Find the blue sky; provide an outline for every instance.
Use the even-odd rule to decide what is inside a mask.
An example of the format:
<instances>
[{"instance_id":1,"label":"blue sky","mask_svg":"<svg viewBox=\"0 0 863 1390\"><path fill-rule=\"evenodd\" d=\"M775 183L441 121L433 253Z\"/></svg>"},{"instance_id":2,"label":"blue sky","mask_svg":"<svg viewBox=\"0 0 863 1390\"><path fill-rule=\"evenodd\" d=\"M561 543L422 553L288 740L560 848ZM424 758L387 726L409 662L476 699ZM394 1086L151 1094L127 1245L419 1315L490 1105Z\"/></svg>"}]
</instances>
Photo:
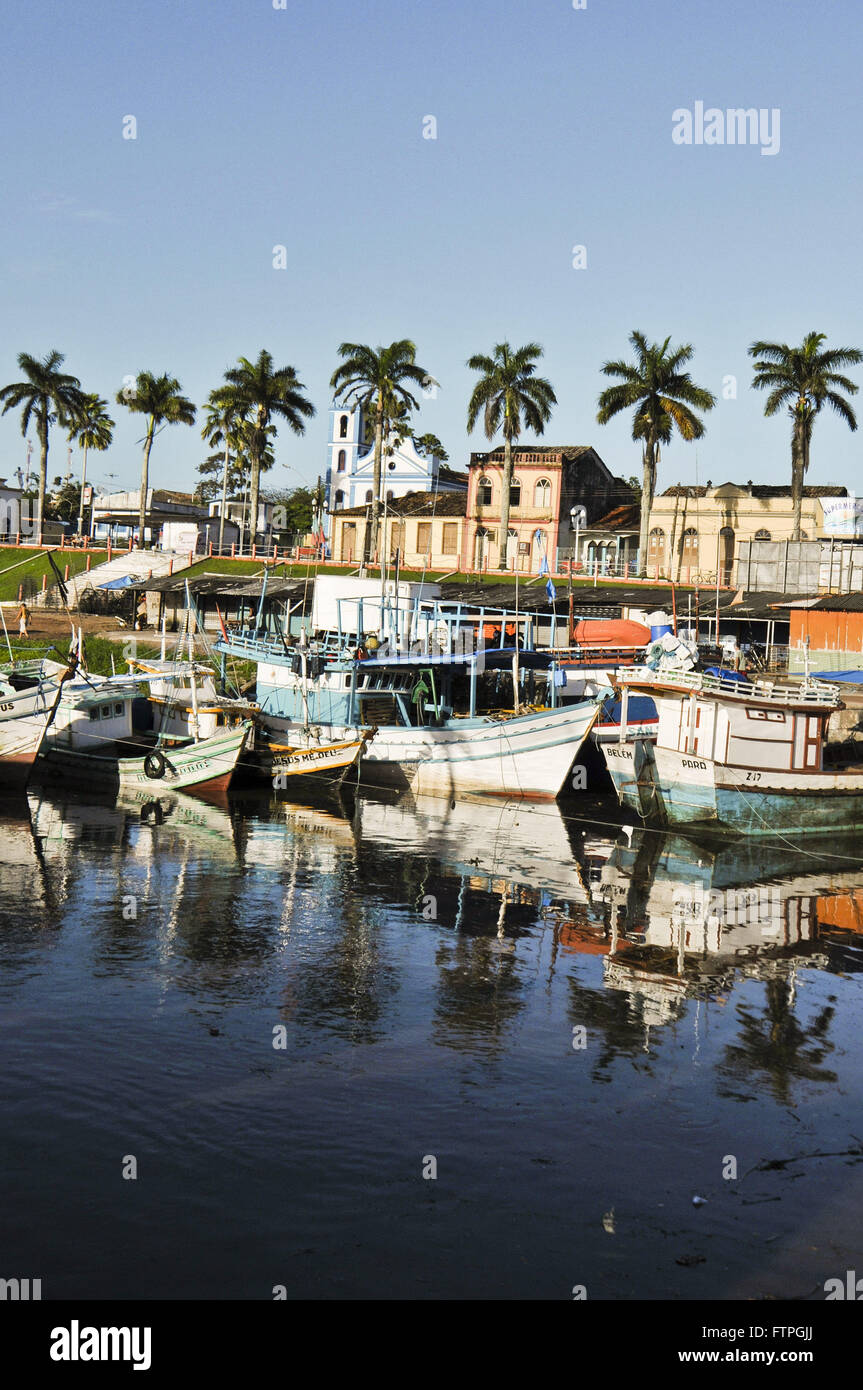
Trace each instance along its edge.
<instances>
[{"instance_id":1,"label":"blue sky","mask_svg":"<svg viewBox=\"0 0 863 1390\"><path fill-rule=\"evenodd\" d=\"M660 488L679 480L788 482L790 454L786 419L765 420L745 349L756 336L795 342L813 328L834 344L862 346L859 151L863 123L859 7L850 0L673 0L534 0L289 0L282 11L269 0L86 0L19 5L6 0L0 71L3 182L0 383L17 379L16 354L59 348L84 386L112 399L128 373L171 370L198 406L235 358L269 348L278 362L294 364L319 412L302 438L282 432L268 486L308 483L326 468L328 384L341 340L378 343L409 336L441 388L415 422L440 437L456 466L485 441L464 428L472 377L464 360L500 341L539 341L559 401L544 442L593 444L615 473L636 473L641 458L625 420L603 428L594 423L602 360L627 355L630 330L694 345L693 376L720 398L700 445L670 445L660 464ZM781 146L773 158L750 146L679 146L672 141L672 112L700 101L709 107L780 108ZM857 483L863 435L825 416L816 427L809 481ZM192 488L204 450L198 428L178 426L159 435L150 464L153 485ZM141 423L117 405L115 444L91 466L96 478L134 487L139 476ZM25 456L17 418L0 420L1 472L9 478ZM49 476L65 471L65 440L54 431ZM273 246L287 247L287 270L273 270ZM737 377L737 399L721 400L723 378ZM572 268L574 245L586 246L587 269ZM126 115L137 118L137 139L122 139ZM437 118L437 140L422 138L427 115Z\"/></svg>"}]
</instances>

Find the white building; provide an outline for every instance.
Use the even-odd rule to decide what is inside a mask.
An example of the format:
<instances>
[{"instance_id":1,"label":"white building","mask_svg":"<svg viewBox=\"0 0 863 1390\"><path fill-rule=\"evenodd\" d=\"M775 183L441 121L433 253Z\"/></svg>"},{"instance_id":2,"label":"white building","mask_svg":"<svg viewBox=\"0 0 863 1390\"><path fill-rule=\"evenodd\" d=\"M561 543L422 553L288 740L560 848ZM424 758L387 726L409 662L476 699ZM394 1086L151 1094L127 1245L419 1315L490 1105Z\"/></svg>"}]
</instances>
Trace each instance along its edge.
<instances>
[{"instance_id":1,"label":"white building","mask_svg":"<svg viewBox=\"0 0 863 1390\"><path fill-rule=\"evenodd\" d=\"M0 478L0 540L14 541L18 533L30 535L32 530L29 505L25 502L22 509L23 492L21 488L8 485L5 478Z\"/></svg>"},{"instance_id":2,"label":"white building","mask_svg":"<svg viewBox=\"0 0 863 1390\"><path fill-rule=\"evenodd\" d=\"M365 505L372 501L374 478L374 426L365 420L363 408L358 405L352 409L333 406L329 411L330 423L326 485L326 504L325 535L331 536L330 518L333 512ZM382 462L381 501L397 499L413 492L467 492L467 473L462 474L433 459L421 456L409 437L399 446L384 451Z\"/></svg>"}]
</instances>

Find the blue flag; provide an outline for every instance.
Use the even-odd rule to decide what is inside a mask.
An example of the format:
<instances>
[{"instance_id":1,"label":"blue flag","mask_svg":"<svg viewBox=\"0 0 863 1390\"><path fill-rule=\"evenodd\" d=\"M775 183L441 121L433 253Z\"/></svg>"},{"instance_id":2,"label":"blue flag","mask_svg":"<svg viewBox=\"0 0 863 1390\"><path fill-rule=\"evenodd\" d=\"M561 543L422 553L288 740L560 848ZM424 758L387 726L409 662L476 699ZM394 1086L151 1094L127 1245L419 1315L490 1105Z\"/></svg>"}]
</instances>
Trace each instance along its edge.
<instances>
[{"instance_id":1,"label":"blue flag","mask_svg":"<svg viewBox=\"0 0 863 1390\"><path fill-rule=\"evenodd\" d=\"M539 575L549 575L550 573L547 557L544 554L541 559L539 570Z\"/></svg>"},{"instance_id":2,"label":"blue flag","mask_svg":"<svg viewBox=\"0 0 863 1390\"><path fill-rule=\"evenodd\" d=\"M550 603L554 602L556 597L556 593L554 585L551 579L549 577L546 587L546 592Z\"/></svg>"}]
</instances>

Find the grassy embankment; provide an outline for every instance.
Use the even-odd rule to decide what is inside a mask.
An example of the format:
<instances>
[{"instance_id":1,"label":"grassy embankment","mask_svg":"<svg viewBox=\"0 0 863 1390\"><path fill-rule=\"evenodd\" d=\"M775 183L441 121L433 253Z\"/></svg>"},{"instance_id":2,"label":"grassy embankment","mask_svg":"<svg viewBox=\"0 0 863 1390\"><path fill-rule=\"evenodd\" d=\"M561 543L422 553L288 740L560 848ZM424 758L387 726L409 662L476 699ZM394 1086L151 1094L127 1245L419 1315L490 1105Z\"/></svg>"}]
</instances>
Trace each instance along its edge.
<instances>
[{"instance_id":1,"label":"grassy embankment","mask_svg":"<svg viewBox=\"0 0 863 1390\"><path fill-rule=\"evenodd\" d=\"M33 581L36 591L41 591L43 575L47 575L49 588L56 584L56 578L49 562L46 549L10 546L0 548L0 602L8 603L17 601L19 588L25 578ZM92 566L94 569L108 558L105 550L87 550L55 549L51 547L55 563L61 575L65 575L65 567L69 566L70 576L74 576L86 570L88 555Z\"/></svg>"},{"instance_id":2,"label":"grassy embankment","mask_svg":"<svg viewBox=\"0 0 863 1390\"><path fill-rule=\"evenodd\" d=\"M402 569L399 574L400 580L410 582L447 580L456 583L472 583L481 586L496 586L507 583L514 585L514 574L495 571L478 574L474 572L431 570L425 571ZM259 576L265 567L264 560L244 560L216 557L197 561L193 566L178 572L191 578L205 574L229 574L241 576ZM314 578L315 574L332 574L344 577L356 574L356 570L344 566L318 565L306 562L292 564L280 561L266 566L273 577L299 579ZM630 588L639 581L599 575L600 586L618 586ZM547 576L519 575L521 585L546 585ZM573 589L595 587L593 577L573 577ZM380 575L379 566L368 566L367 577L377 579ZM564 575L554 577L558 586L568 584L568 578ZM667 585L668 581L661 580L649 582L659 586ZM689 586L678 585L678 590L684 593ZM389 579L395 577L391 567L388 572Z\"/></svg>"},{"instance_id":3,"label":"grassy embankment","mask_svg":"<svg viewBox=\"0 0 863 1390\"><path fill-rule=\"evenodd\" d=\"M85 634L85 654L87 670L92 673L101 675L124 674L128 673L128 663L124 654L127 643L115 642L94 634ZM27 639L19 637L10 630L9 636L14 660L21 661L45 656L55 661L64 661L68 654L69 642L59 637L54 644L42 637L36 636ZM136 655L143 658L160 656L159 644L145 643L138 638L135 644ZM8 662L9 652L4 637L0 631L0 663Z\"/></svg>"}]
</instances>

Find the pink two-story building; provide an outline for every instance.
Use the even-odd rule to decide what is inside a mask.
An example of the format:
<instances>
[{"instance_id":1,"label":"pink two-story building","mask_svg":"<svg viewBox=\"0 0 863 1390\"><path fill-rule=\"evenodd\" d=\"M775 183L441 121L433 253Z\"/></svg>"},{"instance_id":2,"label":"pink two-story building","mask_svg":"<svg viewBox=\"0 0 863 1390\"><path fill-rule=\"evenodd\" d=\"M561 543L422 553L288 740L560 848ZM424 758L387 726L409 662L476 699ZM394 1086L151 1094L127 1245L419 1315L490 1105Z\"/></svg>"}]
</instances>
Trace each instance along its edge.
<instances>
[{"instance_id":1,"label":"pink two-story building","mask_svg":"<svg viewBox=\"0 0 863 1390\"><path fill-rule=\"evenodd\" d=\"M633 502L634 494L624 479L613 476L592 446L560 446L515 445L513 459L506 569L536 574L545 556L552 571L558 570L574 549L576 532L617 506ZM473 452L470 459L467 507L461 561L463 570L493 570L501 568L501 512L504 451L502 446L487 453Z\"/></svg>"}]
</instances>

